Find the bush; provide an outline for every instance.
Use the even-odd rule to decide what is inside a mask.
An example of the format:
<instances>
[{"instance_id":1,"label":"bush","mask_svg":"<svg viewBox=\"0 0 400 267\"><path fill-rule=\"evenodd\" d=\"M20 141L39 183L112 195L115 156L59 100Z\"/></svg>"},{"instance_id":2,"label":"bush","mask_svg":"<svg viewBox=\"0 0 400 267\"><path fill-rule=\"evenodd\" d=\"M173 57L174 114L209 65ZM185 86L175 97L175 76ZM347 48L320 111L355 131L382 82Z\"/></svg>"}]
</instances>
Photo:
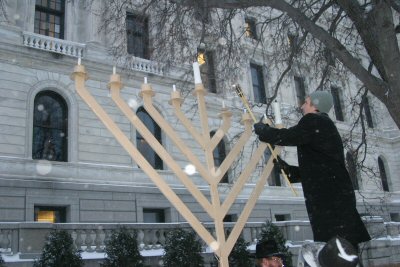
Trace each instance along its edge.
<instances>
[{"instance_id":1,"label":"bush","mask_svg":"<svg viewBox=\"0 0 400 267\"><path fill-rule=\"evenodd\" d=\"M284 264L287 267L291 267L293 266L292 261L292 254L288 249L285 244L286 240L283 235L279 228L269 221L268 221L262 226L261 236L260 240L270 240L272 239L276 241L279 251L283 253L285 255Z\"/></svg>"},{"instance_id":2,"label":"bush","mask_svg":"<svg viewBox=\"0 0 400 267\"><path fill-rule=\"evenodd\" d=\"M242 237L239 237L234 246L228 258L230 267L252 267L255 266L250 253L247 249L249 243L245 241Z\"/></svg>"},{"instance_id":3,"label":"bush","mask_svg":"<svg viewBox=\"0 0 400 267\"><path fill-rule=\"evenodd\" d=\"M200 267L204 265L204 261L202 255L202 247L200 242L197 238L196 234L192 231L186 231L182 229L175 229L168 233L166 238L165 247L164 245L165 253L163 257L164 266L169 267Z\"/></svg>"},{"instance_id":4,"label":"bush","mask_svg":"<svg viewBox=\"0 0 400 267\"><path fill-rule=\"evenodd\" d=\"M125 228L120 228L112 233L110 240L106 242L106 246L105 251L107 256L104 262L103 266L108 267L144 267L143 263L144 259L141 255L138 247L137 240L137 231L129 231Z\"/></svg>"},{"instance_id":5,"label":"bush","mask_svg":"<svg viewBox=\"0 0 400 267\"><path fill-rule=\"evenodd\" d=\"M80 267L84 265L79 251L77 251L74 247L72 238L68 232L64 230L51 232L47 238L40 258L34 262L33 267Z\"/></svg>"}]
</instances>

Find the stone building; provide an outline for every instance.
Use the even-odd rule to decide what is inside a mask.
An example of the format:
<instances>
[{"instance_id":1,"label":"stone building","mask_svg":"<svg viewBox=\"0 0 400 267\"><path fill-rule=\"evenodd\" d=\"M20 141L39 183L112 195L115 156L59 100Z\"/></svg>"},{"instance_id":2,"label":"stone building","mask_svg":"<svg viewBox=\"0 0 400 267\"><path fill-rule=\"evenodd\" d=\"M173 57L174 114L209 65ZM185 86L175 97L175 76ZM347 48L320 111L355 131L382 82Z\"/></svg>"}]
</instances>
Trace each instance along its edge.
<instances>
[{"instance_id":1,"label":"stone building","mask_svg":"<svg viewBox=\"0 0 400 267\"><path fill-rule=\"evenodd\" d=\"M167 166L151 149L115 106L110 98L107 83L115 63L108 51L107 33L98 31L102 20L83 6L83 1L43 0L3 1L4 11L0 27L0 223L24 222L83 223L177 223L186 221L131 158L77 93L70 76L80 57L90 76L86 86L122 130L146 157L152 165L202 221L209 222L209 218ZM126 26L136 30L137 34L128 35L126 53L133 56L135 64L128 68L117 64L116 71L121 74L124 85L123 96L160 142L182 168L190 164L147 113L139 96L140 88L145 78L151 83L156 94L154 104L163 116L183 137L200 159L202 151L183 126L179 125L168 102L173 85L182 82L182 72L191 72L191 64L164 69L162 65L149 57L148 43L140 34L147 30L146 25L137 21L137 16L127 11ZM370 153L366 158L367 165L376 170L377 177L364 177L361 173L353 175L360 212L364 215L379 215L386 222L400 221L400 180L398 176L400 169L400 158L395 156L400 148L400 133L383 105L369 96L368 124ZM271 177L249 218L249 222L282 221L308 221L300 184L293 185L300 194L296 198L280 174L274 173ZM243 131L240 121L242 112L238 98L225 99L209 78L206 97L211 133L219 128L222 102L233 111L232 131L223 139L214 154L219 165L230 150L235 135ZM357 88L358 84L354 77L345 82L338 81L331 89L336 105L330 116L334 119L341 133L346 134L350 127L348 95ZM248 64L243 66L244 75L241 83L251 101L263 103L269 92L261 62L249 57ZM277 95L283 111L296 107L305 95L313 90L313 84L308 84L309 78L294 72L285 82L286 89ZM257 178L255 173L242 191L226 218L227 222L236 220L248 198ZM229 190L240 170L229 170L220 187L222 193ZM189 117L197 118L193 108L195 100L188 95L183 106ZM198 174L193 174L193 180L204 194L209 197L208 187ZM286 149L284 155L288 161L295 164L296 150ZM284 125L292 125L298 120L296 116L286 115ZM253 142L244 151L243 157L248 160L252 151ZM205 75L210 76L212 60L206 55L208 69ZM252 20L245 20L236 22L253 28ZM256 114L260 115L265 106L255 108ZM102 1L93 1L94 7L102 7ZM350 151L346 156L350 167L352 162ZM199 127L199 122L194 118L193 124Z\"/></svg>"}]
</instances>

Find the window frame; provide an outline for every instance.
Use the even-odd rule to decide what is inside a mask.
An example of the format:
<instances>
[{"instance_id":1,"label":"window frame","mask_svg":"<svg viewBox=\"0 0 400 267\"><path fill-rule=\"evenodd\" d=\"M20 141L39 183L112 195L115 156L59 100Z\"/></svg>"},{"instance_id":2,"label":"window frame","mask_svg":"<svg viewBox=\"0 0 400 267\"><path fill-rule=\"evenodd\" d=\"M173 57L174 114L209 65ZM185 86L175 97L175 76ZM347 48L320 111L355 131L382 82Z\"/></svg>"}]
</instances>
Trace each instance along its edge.
<instances>
[{"instance_id":1,"label":"window frame","mask_svg":"<svg viewBox=\"0 0 400 267\"><path fill-rule=\"evenodd\" d=\"M369 102L369 98L367 96L363 96L362 98L363 110L365 117L366 123L367 121L367 126L372 129L373 127L374 129L374 123L372 114L371 109Z\"/></svg>"},{"instance_id":2,"label":"window frame","mask_svg":"<svg viewBox=\"0 0 400 267\"><path fill-rule=\"evenodd\" d=\"M61 10L54 9L50 7L50 3L53 1L47 1L47 6L43 6L36 3L41 0L36 0L35 3L34 27L34 29L35 33L51 37L60 39L64 39L65 25L65 0L60 0L61 2ZM59 17L60 19L60 25L59 23L60 30L59 35L58 37L49 35L50 31L49 32L50 26L50 20L51 16ZM45 22L47 27L49 28L45 29L45 34L41 33L41 29L40 27L43 22ZM39 19L35 18L37 17L37 13L36 12L47 14L45 20L41 20L41 15L39 15ZM54 21L54 25L59 25L55 23ZM54 30L53 33L57 33Z\"/></svg>"},{"instance_id":3,"label":"window frame","mask_svg":"<svg viewBox=\"0 0 400 267\"><path fill-rule=\"evenodd\" d=\"M164 163L160 157L136 129L136 147L140 152L152 166L155 170L164 170ZM162 146L163 143L162 136L162 131L160 127L153 119L148 113L143 106L142 106L137 109L136 114L142 122L159 142ZM150 150L145 153L142 152L142 149L148 147L146 148ZM147 120L143 120L141 113L142 113L146 116ZM141 141L147 142L143 146L139 145ZM151 161L150 161L149 157L153 157ZM152 125L147 124L151 121Z\"/></svg>"},{"instance_id":4,"label":"window frame","mask_svg":"<svg viewBox=\"0 0 400 267\"><path fill-rule=\"evenodd\" d=\"M127 53L136 57L145 59L150 60L150 49L149 26L149 18L146 16L140 15L133 12L126 12L126 39ZM137 52L134 47L138 47L138 43L139 41L141 46L143 47L143 51ZM128 28L129 24L129 20L132 24L137 27ZM141 26L141 31L138 31L139 26ZM141 25L138 24L141 23Z\"/></svg>"},{"instance_id":5,"label":"window frame","mask_svg":"<svg viewBox=\"0 0 400 267\"><path fill-rule=\"evenodd\" d=\"M226 157L227 156L226 143L223 137L220 142L218 144L213 151L213 153L214 163L215 167L219 167L222 164ZM220 183L229 183L229 176L228 172L230 171L227 171L224 175L220 181ZM210 137L212 137L215 135L216 131L214 131L214 130L210 132Z\"/></svg>"},{"instance_id":6,"label":"window frame","mask_svg":"<svg viewBox=\"0 0 400 267\"><path fill-rule=\"evenodd\" d=\"M197 60L199 64L200 72L202 80L204 85L210 93L217 93L217 86L215 68L215 60L214 51L210 50L207 50L199 48L197 52Z\"/></svg>"},{"instance_id":7,"label":"window frame","mask_svg":"<svg viewBox=\"0 0 400 267\"><path fill-rule=\"evenodd\" d=\"M250 17L246 17L245 20L245 33L247 37L256 40L258 40L257 27L256 19Z\"/></svg>"},{"instance_id":8,"label":"window frame","mask_svg":"<svg viewBox=\"0 0 400 267\"><path fill-rule=\"evenodd\" d=\"M68 105L66 100L63 96L56 92L51 90L44 90L39 92L35 95L33 100L32 135L32 150L31 155L32 159L37 160L45 160L61 162L68 162L68 150L69 118L69 110ZM43 105L38 103L42 97L48 97L53 99L57 103L61 106L64 117L62 119L61 125L63 126L62 128L51 125L43 125L37 124L37 116L41 115L42 110L39 109L39 105ZM61 154L60 155L60 161L56 158L52 159L52 157L43 158L43 153L40 157L36 154L40 152L35 148L38 148L38 144L34 143L40 141L35 133L38 131L41 133L44 131L46 132L46 137L49 142L47 146L43 143L42 150L46 150L46 155L51 152L54 153L56 152L55 145L51 140L62 138L62 141L60 147ZM55 131L60 131L63 135L59 134L59 136L51 134ZM51 112L52 115L56 112ZM41 141L46 142L46 139Z\"/></svg>"},{"instance_id":9,"label":"window frame","mask_svg":"<svg viewBox=\"0 0 400 267\"><path fill-rule=\"evenodd\" d=\"M297 102L299 109L304 104L306 96L306 91L304 78L300 76L294 76L293 78L294 80L295 90Z\"/></svg>"},{"instance_id":10,"label":"window frame","mask_svg":"<svg viewBox=\"0 0 400 267\"><path fill-rule=\"evenodd\" d=\"M335 117L337 121L341 121L344 122L344 114L342 104L341 88L333 86L331 88L331 93L333 100L333 105L335 113Z\"/></svg>"},{"instance_id":11,"label":"window frame","mask_svg":"<svg viewBox=\"0 0 400 267\"><path fill-rule=\"evenodd\" d=\"M254 63L250 63L250 72L252 85L253 91L253 98L255 102L263 104L266 104L266 98L267 100L266 93L266 89L265 85L264 76L263 66ZM256 73L257 80L257 84L255 84L255 82L253 78L253 69Z\"/></svg>"}]
</instances>

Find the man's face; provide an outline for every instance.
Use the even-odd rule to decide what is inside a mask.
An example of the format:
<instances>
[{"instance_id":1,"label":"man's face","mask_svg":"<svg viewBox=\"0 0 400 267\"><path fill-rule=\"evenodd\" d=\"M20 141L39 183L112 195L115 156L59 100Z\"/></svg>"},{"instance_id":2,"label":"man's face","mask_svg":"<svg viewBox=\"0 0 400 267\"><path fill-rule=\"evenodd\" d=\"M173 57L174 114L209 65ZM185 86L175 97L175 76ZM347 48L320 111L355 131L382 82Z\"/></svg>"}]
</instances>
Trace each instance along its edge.
<instances>
[{"instance_id":1,"label":"man's face","mask_svg":"<svg viewBox=\"0 0 400 267\"><path fill-rule=\"evenodd\" d=\"M311 103L311 101L310 97L307 97L305 100L304 104L301 107L303 114L304 115L308 114L309 113L313 113L317 112L317 110L315 106Z\"/></svg>"},{"instance_id":2,"label":"man's face","mask_svg":"<svg viewBox=\"0 0 400 267\"><path fill-rule=\"evenodd\" d=\"M262 267L284 267L282 259L278 257L274 257L273 255L273 257L263 258Z\"/></svg>"}]
</instances>

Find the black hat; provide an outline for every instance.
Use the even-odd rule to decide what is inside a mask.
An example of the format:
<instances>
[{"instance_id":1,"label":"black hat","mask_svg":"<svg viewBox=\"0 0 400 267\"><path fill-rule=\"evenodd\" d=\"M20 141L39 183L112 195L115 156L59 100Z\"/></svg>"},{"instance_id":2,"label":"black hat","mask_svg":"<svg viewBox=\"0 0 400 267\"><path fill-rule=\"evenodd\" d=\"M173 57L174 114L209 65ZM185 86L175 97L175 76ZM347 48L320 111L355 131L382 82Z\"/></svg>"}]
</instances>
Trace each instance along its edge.
<instances>
[{"instance_id":1,"label":"black hat","mask_svg":"<svg viewBox=\"0 0 400 267\"><path fill-rule=\"evenodd\" d=\"M272 240L261 240L256 246L256 257L257 259L271 257L275 256L278 257L283 258L284 256L284 254L283 253L279 251L276 241L271 239Z\"/></svg>"},{"instance_id":2,"label":"black hat","mask_svg":"<svg viewBox=\"0 0 400 267\"><path fill-rule=\"evenodd\" d=\"M338 266L345 267L355 267L358 263L359 260L357 251L350 242L343 238L339 237L331 238L318 254L318 260L321 266L324 267Z\"/></svg>"},{"instance_id":3,"label":"black hat","mask_svg":"<svg viewBox=\"0 0 400 267\"><path fill-rule=\"evenodd\" d=\"M309 266L316 267L355 267L359 261L356 249L346 240L340 237L334 237L326 243L320 242L316 242L303 245L301 251L302 260L304 260Z\"/></svg>"}]
</instances>

